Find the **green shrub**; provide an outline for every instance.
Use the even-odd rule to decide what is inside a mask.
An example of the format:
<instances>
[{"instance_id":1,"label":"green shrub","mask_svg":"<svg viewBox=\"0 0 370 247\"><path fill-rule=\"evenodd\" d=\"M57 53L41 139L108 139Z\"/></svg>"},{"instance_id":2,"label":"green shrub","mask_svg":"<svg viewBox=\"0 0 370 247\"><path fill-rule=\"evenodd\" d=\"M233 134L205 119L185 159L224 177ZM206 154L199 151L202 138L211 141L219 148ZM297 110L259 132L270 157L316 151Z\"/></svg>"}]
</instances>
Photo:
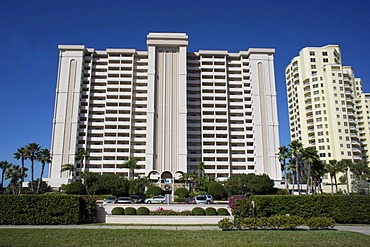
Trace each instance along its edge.
<instances>
[{"instance_id":1,"label":"green shrub","mask_svg":"<svg viewBox=\"0 0 370 247\"><path fill-rule=\"evenodd\" d=\"M189 194L189 191L185 188L180 188L176 189L176 190L174 194L178 196L180 198L187 198Z\"/></svg>"},{"instance_id":2,"label":"green shrub","mask_svg":"<svg viewBox=\"0 0 370 247\"><path fill-rule=\"evenodd\" d=\"M136 213L137 213L135 208L131 207L126 207L124 210L124 214L127 215L136 215Z\"/></svg>"},{"instance_id":3,"label":"green shrub","mask_svg":"<svg viewBox=\"0 0 370 247\"><path fill-rule=\"evenodd\" d=\"M216 182L213 182L209 184L207 190L208 194L211 194L214 198L216 200L220 200L227 197L227 192L224 186L220 183Z\"/></svg>"},{"instance_id":4,"label":"green shrub","mask_svg":"<svg viewBox=\"0 0 370 247\"><path fill-rule=\"evenodd\" d=\"M180 203L187 203L188 201L188 199L186 198L174 198L174 201Z\"/></svg>"},{"instance_id":5,"label":"green shrub","mask_svg":"<svg viewBox=\"0 0 370 247\"><path fill-rule=\"evenodd\" d=\"M253 230L258 229L260 225L259 223L259 219L257 218L243 218L244 222L243 222L244 224L243 225L248 228Z\"/></svg>"},{"instance_id":6,"label":"green shrub","mask_svg":"<svg viewBox=\"0 0 370 247\"><path fill-rule=\"evenodd\" d=\"M199 207L194 207L192 210L192 215L200 216L205 215L205 212L203 208Z\"/></svg>"},{"instance_id":7,"label":"green shrub","mask_svg":"<svg viewBox=\"0 0 370 247\"><path fill-rule=\"evenodd\" d=\"M309 228L310 229L331 229L335 226L335 222L332 218L324 217L313 217L306 220L306 224Z\"/></svg>"},{"instance_id":8,"label":"green shrub","mask_svg":"<svg viewBox=\"0 0 370 247\"><path fill-rule=\"evenodd\" d=\"M231 209L232 213L234 217L247 217L251 215L252 207L251 200L245 196L243 195L235 195L237 196L232 196L229 200L229 206Z\"/></svg>"},{"instance_id":9,"label":"green shrub","mask_svg":"<svg viewBox=\"0 0 370 247\"><path fill-rule=\"evenodd\" d=\"M147 189L146 194L146 196L149 197L153 197L153 196L162 194L163 192L161 188L157 186L151 186Z\"/></svg>"},{"instance_id":10,"label":"green shrub","mask_svg":"<svg viewBox=\"0 0 370 247\"><path fill-rule=\"evenodd\" d=\"M329 217L334 219L338 223L370 224L370 196L354 195L323 195L301 196L292 195L280 196L272 195L270 196L252 196L252 200L255 200L256 210L256 217L268 217L276 215L283 215L287 214L300 216L306 219L313 217Z\"/></svg>"},{"instance_id":11,"label":"green shrub","mask_svg":"<svg viewBox=\"0 0 370 247\"><path fill-rule=\"evenodd\" d=\"M112 209L112 215L124 215L124 208L120 207L116 207Z\"/></svg>"},{"instance_id":12,"label":"green shrub","mask_svg":"<svg viewBox=\"0 0 370 247\"><path fill-rule=\"evenodd\" d=\"M218 227L222 229L232 229L233 227L233 221L232 223L231 219L227 218L225 218L218 221Z\"/></svg>"},{"instance_id":13,"label":"green shrub","mask_svg":"<svg viewBox=\"0 0 370 247\"><path fill-rule=\"evenodd\" d=\"M45 225L68 224L76 224L91 223L95 222L96 216L96 202L89 197L84 196L66 195L19 195L15 196L11 195L0 195L0 203L1 207L0 214L0 225Z\"/></svg>"},{"instance_id":14,"label":"green shrub","mask_svg":"<svg viewBox=\"0 0 370 247\"><path fill-rule=\"evenodd\" d=\"M150 210L146 207L139 207L136 211L137 215L149 215Z\"/></svg>"},{"instance_id":15,"label":"green shrub","mask_svg":"<svg viewBox=\"0 0 370 247\"><path fill-rule=\"evenodd\" d=\"M300 225L304 224L304 221L302 217L296 216L278 215L277 215L270 217L268 220L268 225L270 228L279 229L294 229L298 227Z\"/></svg>"},{"instance_id":16,"label":"green shrub","mask_svg":"<svg viewBox=\"0 0 370 247\"><path fill-rule=\"evenodd\" d=\"M209 207L205 209L205 212L207 216L216 216L217 214L217 213L216 209L212 207Z\"/></svg>"},{"instance_id":17,"label":"green shrub","mask_svg":"<svg viewBox=\"0 0 370 247\"><path fill-rule=\"evenodd\" d=\"M218 208L217 210L217 214L220 216L229 216L230 214L228 210L224 208Z\"/></svg>"},{"instance_id":18,"label":"green shrub","mask_svg":"<svg viewBox=\"0 0 370 247\"><path fill-rule=\"evenodd\" d=\"M87 192L85 192L85 188L82 182L71 182L71 183L65 186L65 193L68 194L79 195L83 195Z\"/></svg>"}]
</instances>

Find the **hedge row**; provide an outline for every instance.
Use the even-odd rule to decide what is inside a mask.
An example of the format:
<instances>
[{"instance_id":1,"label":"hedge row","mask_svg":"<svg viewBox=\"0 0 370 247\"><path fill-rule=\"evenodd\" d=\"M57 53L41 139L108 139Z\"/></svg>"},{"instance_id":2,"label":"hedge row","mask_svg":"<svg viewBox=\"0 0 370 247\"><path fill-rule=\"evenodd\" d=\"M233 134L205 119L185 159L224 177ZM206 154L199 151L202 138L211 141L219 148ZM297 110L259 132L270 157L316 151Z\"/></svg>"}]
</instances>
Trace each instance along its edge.
<instances>
[{"instance_id":1,"label":"hedge row","mask_svg":"<svg viewBox=\"0 0 370 247\"><path fill-rule=\"evenodd\" d=\"M332 218L324 217L314 217L304 220L304 218L297 216L276 215L271 217L251 218L235 218L234 221L228 218L223 219L218 222L218 227L222 229L230 229L234 228L241 229L249 229L253 230L260 229L277 229L275 230L286 229L292 230L302 225L307 225L311 229L317 230L320 229L330 229L335 226L335 222Z\"/></svg>"},{"instance_id":2,"label":"hedge row","mask_svg":"<svg viewBox=\"0 0 370 247\"><path fill-rule=\"evenodd\" d=\"M286 214L299 216L305 218L305 219L315 217L329 217L334 219L338 223L353 223L370 224L370 196L354 195L338 195L334 196L330 195L302 196L286 195L288 196L253 196L251 199L255 201L256 213L256 217L268 217L276 215L284 215Z\"/></svg>"},{"instance_id":3,"label":"hedge row","mask_svg":"<svg viewBox=\"0 0 370 247\"><path fill-rule=\"evenodd\" d=\"M169 210L161 208L154 211L148 211L150 210L146 207L140 207L136 209L132 207L128 207L124 208L120 207L116 207L112 209L112 215L183 215L181 216L188 215L203 216L205 215L210 216L214 216L221 215L225 216L229 215L229 212L224 208L219 208L217 211L215 208L209 207L204 210L204 209L200 207L196 207L191 210L193 211L184 210L186 211L179 211Z\"/></svg>"},{"instance_id":4,"label":"hedge row","mask_svg":"<svg viewBox=\"0 0 370 247\"><path fill-rule=\"evenodd\" d=\"M72 224L93 223L96 219L96 205L95 201L88 197L80 196L73 196L69 195L65 196L55 195L0 195L0 203L1 207L0 214L0 225L23 225L64 224Z\"/></svg>"}]
</instances>

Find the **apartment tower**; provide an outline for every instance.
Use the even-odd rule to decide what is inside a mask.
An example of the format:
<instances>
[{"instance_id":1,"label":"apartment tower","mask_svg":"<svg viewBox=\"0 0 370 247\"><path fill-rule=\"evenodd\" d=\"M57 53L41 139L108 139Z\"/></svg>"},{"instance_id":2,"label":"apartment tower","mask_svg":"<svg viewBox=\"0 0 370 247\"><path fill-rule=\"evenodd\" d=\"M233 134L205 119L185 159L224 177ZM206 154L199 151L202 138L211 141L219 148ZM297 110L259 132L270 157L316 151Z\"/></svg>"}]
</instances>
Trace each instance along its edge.
<instances>
[{"instance_id":1,"label":"apartment tower","mask_svg":"<svg viewBox=\"0 0 370 247\"><path fill-rule=\"evenodd\" d=\"M323 47L309 47L302 49L297 57L293 58L291 62L287 67L285 72L287 89L291 140L297 139L303 143L304 147L313 146L318 150L320 157L323 161L349 159L355 162L362 161L368 163L369 155L369 124L370 120L369 109L369 95L362 92L361 79L355 78L353 69L349 66L343 66L341 56L340 50L338 45L328 45ZM328 176L325 176L324 183L329 182Z\"/></svg>"},{"instance_id":2,"label":"apartment tower","mask_svg":"<svg viewBox=\"0 0 370 247\"><path fill-rule=\"evenodd\" d=\"M135 170L136 176L149 176L153 179L178 179L178 172L193 172L201 161L205 163L205 172L223 181L233 174L249 173L266 174L276 181L281 180L280 166L276 156L279 142L273 57L274 49L251 49L234 53L223 51L202 50L195 52L188 52L188 36L183 33L148 33L147 38L147 51L138 51L134 49L115 49L97 50L80 45L59 45L59 64L52 138L52 162L49 175L49 181L54 187L68 182L70 178L67 172L61 172L61 166L68 163L76 164L76 177L83 170L99 174L116 173L127 176L129 169L119 168L120 164L132 157L137 158L140 169ZM75 161L76 151L81 148L87 150L89 156L82 168Z\"/></svg>"}]
</instances>

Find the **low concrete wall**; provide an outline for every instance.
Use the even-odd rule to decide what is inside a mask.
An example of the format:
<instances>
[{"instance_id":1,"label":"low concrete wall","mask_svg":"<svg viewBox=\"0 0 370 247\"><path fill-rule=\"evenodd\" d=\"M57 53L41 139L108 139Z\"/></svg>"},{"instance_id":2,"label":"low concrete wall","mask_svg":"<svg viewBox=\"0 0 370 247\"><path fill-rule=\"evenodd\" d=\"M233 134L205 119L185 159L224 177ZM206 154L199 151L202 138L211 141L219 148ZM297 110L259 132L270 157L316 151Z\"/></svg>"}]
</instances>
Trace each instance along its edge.
<instances>
[{"instance_id":1,"label":"low concrete wall","mask_svg":"<svg viewBox=\"0 0 370 247\"><path fill-rule=\"evenodd\" d=\"M231 211L227 204L208 204L204 205L190 204L104 204L98 204L97 222L104 223L111 223L134 224L216 224L221 219L226 218L231 216L141 216L111 215L112 209L116 207L124 207L122 208L131 207L136 208L143 207L147 207L151 211L157 210L161 208L168 210L180 211L191 210L195 207L200 207L205 209L209 207L212 207L216 209L223 208L227 209L231 215Z\"/></svg>"},{"instance_id":2,"label":"low concrete wall","mask_svg":"<svg viewBox=\"0 0 370 247\"><path fill-rule=\"evenodd\" d=\"M154 216L138 215L134 216L124 215L107 215L105 223L112 224L170 224L177 225L208 224L217 224L219 220L226 218L231 218L231 216Z\"/></svg>"}]
</instances>

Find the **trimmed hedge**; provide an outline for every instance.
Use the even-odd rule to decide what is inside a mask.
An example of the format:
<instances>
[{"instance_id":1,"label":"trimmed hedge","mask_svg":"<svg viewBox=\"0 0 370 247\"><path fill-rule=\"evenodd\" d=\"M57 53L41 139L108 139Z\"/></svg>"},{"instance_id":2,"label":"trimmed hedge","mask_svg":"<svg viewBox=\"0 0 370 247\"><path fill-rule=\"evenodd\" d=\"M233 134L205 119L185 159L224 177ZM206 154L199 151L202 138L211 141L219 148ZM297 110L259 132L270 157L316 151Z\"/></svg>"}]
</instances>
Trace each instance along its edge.
<instances>
[{"instance_id":1,"label":"trimmed hedge","mask_svg":"<svg viewBox=\"0 0 370 247\"><path fill-rule=\"evenodd\" d=\"M276 196L272 195L270 196L252 196L252 200L255 200L256 210L256 217L270 217L276 215L283 215L287 214L299 216L304 218L321 217L329 217L334 219L338 223L351 223L370 224L370 197L361 195L323 195L301 196L292 195L282 196Z\"/></svg>"},{"instance_id":2,"label":"trimmed hedge","mask_svg":"<svg viewBox=\"0 0 370 247\"><path fill-rule=\"evenodd\" d=\"M124 215L124 208L120 207L116 207L112 209L112 215Z\"/></svg>"},{"instance_id":3,"label":"trimmed hedge","mask_svg":"<svg viewBox=\"0 0 370 247\"><path fill-rule=\"evenodd\" d=\"M307 220L306 219L306 224L309 228L309 229L313 230L322 229L330 229L334 227L335 226L335 222L333 219L325 217L313 217Z\"/></svg>"},{"instance_id":4,"label":"trimmed hedge","mask_svg":"<svg viewBox=\"0 0 370 247\"><path fill-rule=\"evenodd\" d=\"M192 210L192 215L201 216L205 215L205 210L203 208L199 207L194 207Z\"/></svg>"},{"instance_id":5,"label":"trimmed hedge","mask_svg":"<svg viewBox=\"0 0 370 247\"><path fill-rule=\"evenodd\" d=\"M0 195L0 203L1 207L0 214L0 225L46 225L67 224L71 224L94 223L96 219L96 202L89 197L84 196L68 195Z\"/></svg>"},{"instance_id":6,"label":"trimmed hedge","mask_svg":"<svg viewBox=\"0 0 370 247\"><path fill-rule=\"evenodd\" d=\"M150 211L147 207L139 207L136 211L137 215L149 215Z\"/></svg>"},{"instance_id":7,"label":"trimmed hedge","mask_svg":"<svg viewBox=\"0 0 370 247\"><path fill-rule=\"evenodd\" d=\"M211 207L209 207L205 209L205 212L207 216L217 216L217 212L215 208Z\"/></svg>"},{"instance_id":8,"label":"trimmed hedge","mask_svg":"<svg viewBox=\"0 0 370 247\"><path fill-rule=\"evenodd\" d=\"M136 215L137 213L135 208L131 207L126 207L124 210L124 214L127 215Z\"/></svg>"},{"instance_id":9,"label":"trimmed hedge","mask_svg":"<svg viewBox=\"0 0 370 247\"><path fill-rule=\"evenodd\" d=\"M217 210L217 214L220 216L229 216L230 214L226 208L220 208L218 209Z\"/></svg>"}]
</instances>

